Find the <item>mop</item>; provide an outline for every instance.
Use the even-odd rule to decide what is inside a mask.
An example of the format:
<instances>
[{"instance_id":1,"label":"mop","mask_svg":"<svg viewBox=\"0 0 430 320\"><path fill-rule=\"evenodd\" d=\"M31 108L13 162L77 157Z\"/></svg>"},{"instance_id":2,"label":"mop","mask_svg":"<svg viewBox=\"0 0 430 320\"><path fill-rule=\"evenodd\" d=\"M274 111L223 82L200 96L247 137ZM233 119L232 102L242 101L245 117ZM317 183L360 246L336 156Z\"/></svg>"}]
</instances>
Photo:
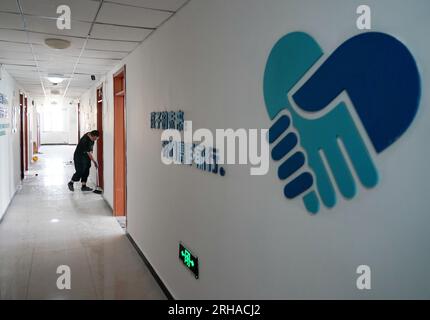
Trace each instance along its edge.
<instances>
[{"instance_id":1,"label":"mop","mask_svg":"<svg viewBox=\"0 0 430 320\"><path fill-rule=\"evenodd\" d=\"M96 185L97 183L95 190L93 192L97 194L101 194L103 193L103 189L99 186L99 182L98 167L96 170Z\"/></svg>"}]
</instances>

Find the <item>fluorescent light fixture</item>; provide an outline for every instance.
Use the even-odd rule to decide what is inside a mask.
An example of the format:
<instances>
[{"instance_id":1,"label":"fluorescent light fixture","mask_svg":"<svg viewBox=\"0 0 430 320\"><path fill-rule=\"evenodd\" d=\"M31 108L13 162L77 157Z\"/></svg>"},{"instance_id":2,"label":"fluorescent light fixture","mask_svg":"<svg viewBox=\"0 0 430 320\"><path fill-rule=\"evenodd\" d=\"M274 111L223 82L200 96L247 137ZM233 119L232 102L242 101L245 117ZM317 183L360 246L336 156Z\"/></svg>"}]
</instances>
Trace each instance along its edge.
<instances>
[{"instance_id":1,"label":"fluorescent light fixture","mask_svg":"<svg viewBox=\"0 0 430 320\"><path fill-rule=\"evenodd\" d=\"M60 75L48 75L47 79L52 83L54 84L58 84L64 81L66 79Z\"/></svg>"}]
</instances>

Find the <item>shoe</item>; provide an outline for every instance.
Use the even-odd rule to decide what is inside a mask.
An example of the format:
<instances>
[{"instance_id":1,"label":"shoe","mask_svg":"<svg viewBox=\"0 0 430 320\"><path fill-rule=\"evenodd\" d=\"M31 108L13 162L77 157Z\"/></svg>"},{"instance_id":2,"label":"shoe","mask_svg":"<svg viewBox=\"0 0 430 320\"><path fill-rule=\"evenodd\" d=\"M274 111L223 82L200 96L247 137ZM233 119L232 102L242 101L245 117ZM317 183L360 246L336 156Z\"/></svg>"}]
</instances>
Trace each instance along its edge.
<instances>
[{"instance_id":1,"label":"shoe","mask_svg":"<svg viewBox=\"0 0 430 320\"><path fill-rule=\"evenodd\" d=\"M81 191L85 192L89 192L94 190L93 189L86 186L82 186Z\"/></svg>"},{"instance_id":2,"label":"shoe","mask_svg":"<svg viewBox=\"0 0 430 320\"><path fill-rule=\"evenodd\" d=\"M74 190L74 186L73 182L69 182L68 185L69 190L73 192Z\"/></svg>"}]
</instances>

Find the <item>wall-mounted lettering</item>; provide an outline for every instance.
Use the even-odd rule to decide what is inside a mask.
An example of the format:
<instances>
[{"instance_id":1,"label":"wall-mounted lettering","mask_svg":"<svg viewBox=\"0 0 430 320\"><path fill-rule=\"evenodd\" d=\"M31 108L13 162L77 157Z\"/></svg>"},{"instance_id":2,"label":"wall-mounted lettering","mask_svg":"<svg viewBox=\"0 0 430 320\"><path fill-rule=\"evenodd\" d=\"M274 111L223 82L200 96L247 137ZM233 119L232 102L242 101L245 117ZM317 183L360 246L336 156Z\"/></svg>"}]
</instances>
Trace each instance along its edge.
<instances>
[{"instance_id":1,"label":"wall-mounted lettering","mask_svg":"<svg viewBox=\"0 0 430 320\"><path fill-rule=\"evenodd\" d=\"M175 129L179 131L184 131L184 111L164 111L162 112L151 112L150 119L150 129L160 129L164 130L171 129Z\"/></svg>"}]
</instances>

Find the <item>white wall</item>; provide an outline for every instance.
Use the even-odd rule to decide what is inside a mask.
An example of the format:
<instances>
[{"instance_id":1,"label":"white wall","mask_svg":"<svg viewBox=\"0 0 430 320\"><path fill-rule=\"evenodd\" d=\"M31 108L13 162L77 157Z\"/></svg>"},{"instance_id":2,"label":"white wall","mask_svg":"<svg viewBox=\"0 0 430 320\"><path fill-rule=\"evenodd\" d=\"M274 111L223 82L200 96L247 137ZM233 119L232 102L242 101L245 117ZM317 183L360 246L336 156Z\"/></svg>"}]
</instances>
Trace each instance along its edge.
<instances>
[{"instance_id":1,"label":"white wall","mask_svg":"<svg viewBox=\"0 0 430 320\"><path fill-rule=\"evenodd\" d=\"M72 101L66 100L59 100L58 105L50 106L50 97L44 103L45 106L49 106L46 112L50 112L49 108L58 108L61 110L58 121L60 121L64 124L62 126L63 130L59 131L45 131L43 123L43 110L48 107L42 107L40 108L42 112L41 119L41 144L77 144L78 140L78 126L77 103Z\"/></svg>"},{"instance_id":2,"label":"white wall","mask_svg":"<svg viewBox=\"0 0 430 320\"><path fill-rule=\"evenodd\" d=\"M42 131L41 134L41 140L42 144L46 145L51 144L68 144L69 140L69 132L67 131L52 131L54 132L48 131Z\"/></svg>"},{"instance_id":3,"label":"white wall","mask_svg":"<svg viewBox=\"0 0 430 320\"><path fill-rule=\"evenodd\" d=\"M310 216L303 207L301 200L287 201L282 194L282 183L277 179L276 164L272 162L270 174L260 177L251 177L247 166L227 166L227 176L223 178L186 167L165 167L160 160L160 131L149 129L150 111L184 109L186 119L193 121L194 128L267 128L271 125L265 109L262 93L263 73L269 52L278 39L289 32L300 30L311 33L326 52L330 52L346 39L359 32L356 28L356 7L362 3L354 0L267 0L192 0L187 6L123 61L126 65L128 231L174 296L181 299L231 298L235 299L394 298L430 298L430 240L430 226L428 181L430 181L428 138L430 134L430 97L427 90L430 74L430 46L428 40L430 3L426 0L417 0L409 3L399 0L367 1L373 10L373 29L393 34L408 46L417 60L421 73L423 90L420 109L412 126L399 142L380 155L372 154L381 177L381 183L373 190L360 189L358 197L351 201L342 200L333 210L324 209L316 216ZM106 199L112 204L112 178L113 138L112 90L104 91L109 98L104 105ZM178 260L178 241L183 241L199 257L201 278L196 281ZM361 292L356 289L356 267L363 264L372 267L372 291ZM95 99L95 86L82 97L81 103L91 105L86 99ZM112 88L112 72L106 75L106 88Z\"/></svg>"},{"instance_id":4,"label":"white wall","mask_svg":"<svg viewBox=\"0 0 430 320\"><path fill-rule=\"evenodd\" d=\"M73 144L73 145L78 143L78 118L77 105L76 103L72 103L68 108L68 144Z\"/></svg>"},{"instance_id":5,"label":"white wall","mask_svg":"<svg viewBox=\"0 0 430 320\"><path fill-rule=\"evenodd\" d=\"M14 134L12 131L11 121L13 106L19 107L19 92L21 88L9 74L3 68L0 83L0 92L5 95L6 95L9 101L9 119L0 119L0 124L8 124L11 126L6 129L1 129L6 131L7 135L0 136L0 219L2 218L20 183L20 140L19 113L17 113L17 130Z\"/></svg>"}]
</instances>

